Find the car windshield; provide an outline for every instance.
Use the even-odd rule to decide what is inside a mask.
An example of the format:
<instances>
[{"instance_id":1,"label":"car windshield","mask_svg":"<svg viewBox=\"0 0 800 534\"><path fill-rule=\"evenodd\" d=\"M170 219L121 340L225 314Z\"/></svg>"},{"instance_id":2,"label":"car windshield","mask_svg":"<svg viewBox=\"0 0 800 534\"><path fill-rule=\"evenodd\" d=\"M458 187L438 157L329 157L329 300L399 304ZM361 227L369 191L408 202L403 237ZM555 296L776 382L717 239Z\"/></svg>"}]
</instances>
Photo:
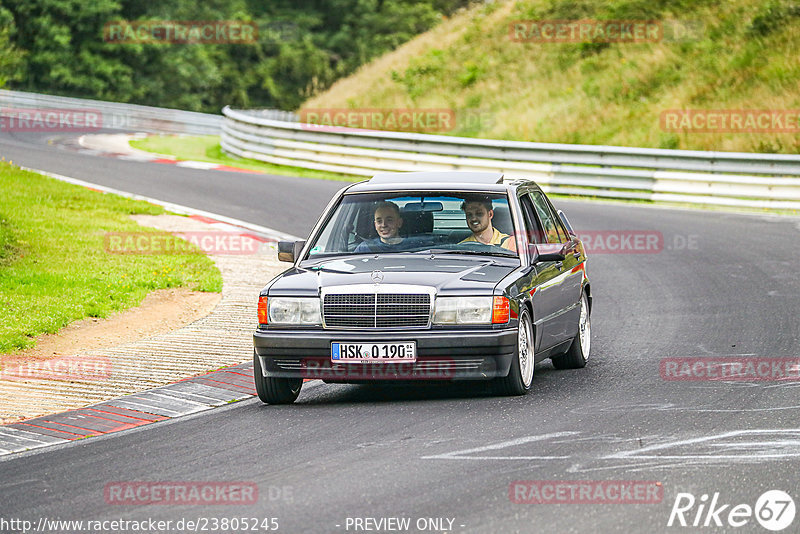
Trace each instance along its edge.
<instances>
[{"instance_id":1,"label":"car windshield","mask_svg":"<svg viewBox=\"0 0 800 534\"><path fill-rule=\"evenodd\" d=\"M501 193L409 192L401 193L386 193L354 194L345 195L311 245L308 259L340 255L390 253L476 254L517 257L514 226L506 195Z\"/></svg>"}]
</instances>

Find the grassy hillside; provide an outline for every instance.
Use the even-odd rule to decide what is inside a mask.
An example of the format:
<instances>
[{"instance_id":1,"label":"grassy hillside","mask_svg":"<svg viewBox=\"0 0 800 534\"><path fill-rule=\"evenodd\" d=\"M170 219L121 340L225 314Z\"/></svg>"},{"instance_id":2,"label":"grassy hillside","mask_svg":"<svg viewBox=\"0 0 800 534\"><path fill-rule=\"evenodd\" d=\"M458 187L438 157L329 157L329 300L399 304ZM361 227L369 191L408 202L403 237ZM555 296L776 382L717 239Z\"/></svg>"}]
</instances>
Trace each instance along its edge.
<instances>
[{"instance_id":1,"label":"grassy hillside","mask_svg":"<svg viewBox=\"0 0 800 534\"><path fill-rule=\"evenodd\" d=\"M534 141L710 150L800 153L800 136L796 133L676 133L663 130L659 120L663 111L676 109L799 110L800 102L800 6L785 0L613 0L606 1L544 0L496 1L459 15L366 66L303 105L303 109L336 108L445 108L455 110L459 125L447 134L466 136ZM670 32L671 20L692 21L698 31L687 39L644 43L514 43L509 36L509 22L546 19L643 20L665 21L666 34Z\"/></svg>"}]
</instances>

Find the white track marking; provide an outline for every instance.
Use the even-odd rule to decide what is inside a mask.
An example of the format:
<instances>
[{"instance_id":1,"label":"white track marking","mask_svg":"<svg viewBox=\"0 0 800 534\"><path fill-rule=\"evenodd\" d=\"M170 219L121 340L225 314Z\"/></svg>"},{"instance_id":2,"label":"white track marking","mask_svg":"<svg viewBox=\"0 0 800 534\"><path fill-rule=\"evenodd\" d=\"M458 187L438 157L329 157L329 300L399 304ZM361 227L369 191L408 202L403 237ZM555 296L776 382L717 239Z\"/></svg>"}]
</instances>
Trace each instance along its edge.
<instances>
[{"instance_id":1,"label":"white track marking","mask_svg":"<svg viewBox=\"0 0 800 534\"><path fill-rule=\"evenodd\" d=\"M275 240L297 241L301 238L266 227L250 223L218 214L213 213L136 194L123 191L49 172L31 168L21 167L19 168L38 173L65 182L99 190L107 193L111 193L136 200L141 200L161 206L175 213L207 217L222 222L257 232Z\"/></svg>"},{"instance_id":2,"label":"white track marking","mask_svg":"<svg viewBox=\"0 0 800 534\"><path fill-rule=\"evenodd\" d=\"M472 460L537 460L568 459L570 456L464 456L470 454L498 450L528 443L547 440L549 439L576 435L578 432L567 431L540 435L528 436L498 443L474 448L461 450L437 455L425 456L420 459Z\"/></svg>"},{"instance_id":3,"label":"white track marking","mask_svg":"<svg viewBox=\"0 0 800 534\"><path fill-rule=\"evenodd\" d=\"M800 456L800 429L754 429L750 430L739 430L708 436L687 439L652 445L629 451L623 451L602 457L602 459L642 459L665 460L673 459L734 460L751 461L755 460L788 458ZM740 454L720 454L716 451L710 450L704 454L659 454L658 451L664 451L690 445L706 444L712 448L743 449ZM724 441L725 439L752 436L769 436L770 434L782 437L778 439L763 439L756 441ZM784 439L786 435L795 436L796 439Z\"/></svg>"}]
</instances>

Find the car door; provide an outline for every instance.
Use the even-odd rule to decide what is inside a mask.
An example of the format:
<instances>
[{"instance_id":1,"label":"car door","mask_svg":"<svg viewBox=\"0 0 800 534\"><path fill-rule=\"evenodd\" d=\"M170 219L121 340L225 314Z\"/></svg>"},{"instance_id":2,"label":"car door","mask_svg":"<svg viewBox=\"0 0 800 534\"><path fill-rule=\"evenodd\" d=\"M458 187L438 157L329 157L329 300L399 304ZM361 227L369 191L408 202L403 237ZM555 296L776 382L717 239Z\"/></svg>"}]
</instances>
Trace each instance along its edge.
<instances>
[{"instance_id":1,"label":"car door","mask_svg":"<svg viewBox=\"0 0 800 534\"><path fill-rule=\"evenodd\" d=\"M531 269L531 281L526 287L532 303L536 342L535 347L536 352L547 349L558 343L560 327L558 321L561 298L559 294L558 281L561 272L554 261L537 262ZM530 196L527 192L518 197L525 225L529 243L542 245L547 243L546 235L547 229L540 221Z\"/></svg>"},{"instance_id":2,"label":"car door","mask_svg":"<svg viewBox=\"0 0 800 534\"><path fill-rule=\"evenodd\" d=\"M576 306L580 299L579 293L582 273L576 269L579 260L574 256L576 244L572 242L571 237L541 191L535 190L529 194L537 216L544 230L544 239L550 245L565 249L565 260L556 262L548 262L548 268L552 268L554 275L547 281L546 302L549 314L545 317L547 324L545 330L546 338L544 348L548 348L570 340L575 336L578 322L576 314L580 312Z\"/></svg>"},{"instance_id":3,"label":"car door","mask_svg":"<svg viewBox=\"0 0 800 534\"><path fill-rule=\"evenodd\" d=\"M582 247L578 238L570 234L549 198L541 192L537 192L546 203L549 209L550 214L557 228L560 243L565 244L565 259L563 263L565 278L561 286L566 311L562 315L562 325L566 339L573 339L578 330L580 311L580 304L584 274L583 269L586 258Z\"/></svg>"}]
</instances>

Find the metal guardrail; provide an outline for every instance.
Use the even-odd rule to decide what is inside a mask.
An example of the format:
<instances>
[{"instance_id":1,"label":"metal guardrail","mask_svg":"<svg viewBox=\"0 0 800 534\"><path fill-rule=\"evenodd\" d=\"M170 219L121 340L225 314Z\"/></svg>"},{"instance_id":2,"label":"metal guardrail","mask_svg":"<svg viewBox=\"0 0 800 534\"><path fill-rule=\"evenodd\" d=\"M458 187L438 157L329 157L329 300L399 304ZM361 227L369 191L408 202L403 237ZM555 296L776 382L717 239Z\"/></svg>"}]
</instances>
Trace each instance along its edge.
<instances>
[{"instance_id":1,"label":"metal guardrail","mask_svg":"<svg viewBox=\"0 0 800 534\"><path fill-rule=\"evenodd\" d=\"M32 110L50 110L55 112L70 110L82 111L84 116L99 115L100 120L93 122L98 128L153 133L176 133L198 135L219 135L223 116L195 112L130 104L117 103L6 90L0 90L0 116L8 120L12 118L17 119L23 129L35 119L28 112ZM54 126L51 131L60 131L58 126ZM63 131L69 131L69 126L63 126ZM21 117L29 122L20 122ZM87 132L93 131L84 127Z\"/></svg>"},{"instance_id":2,"label":"metal guardrail","mask_svg":"<svg viewBox=\"0 0 800 534\"><path fill-rule=\"evenodd\" d=\"M504 172L508 178L523 177L532 178L548 192L588 196L781 209L800 209L800 155L788 155L695 151L539 143L465 138L448 136L339 128L299 123L294 113L279 117L273 112L235 110L224 107L221 144L225 151L238 156L277 164L366 176L370 176L379 171L470 170Z\"/></svg>"},{"instance_id":3,"label":"metal guardrail","mask_svg":"<svg viewBox=\"0 0 800 534\"><path fill-rule=\"evenodd\" d=\"M16 117L21 110L72 110L91 111L102 117L100 128L126 131L210 135L222 133L221 144L225 151L238 156L278 164L370 177L377 171L470 170L503 172L510 178L525 177L534 179L548 192L588 196L781 209L800 209L800 155L788 155L693 151L521 142L319 126L301 123L294 113L274 110L242 111L223 108L224 116L145 106L4 90L0 90L0 118Z\"/></svg>"}]
</instances>

